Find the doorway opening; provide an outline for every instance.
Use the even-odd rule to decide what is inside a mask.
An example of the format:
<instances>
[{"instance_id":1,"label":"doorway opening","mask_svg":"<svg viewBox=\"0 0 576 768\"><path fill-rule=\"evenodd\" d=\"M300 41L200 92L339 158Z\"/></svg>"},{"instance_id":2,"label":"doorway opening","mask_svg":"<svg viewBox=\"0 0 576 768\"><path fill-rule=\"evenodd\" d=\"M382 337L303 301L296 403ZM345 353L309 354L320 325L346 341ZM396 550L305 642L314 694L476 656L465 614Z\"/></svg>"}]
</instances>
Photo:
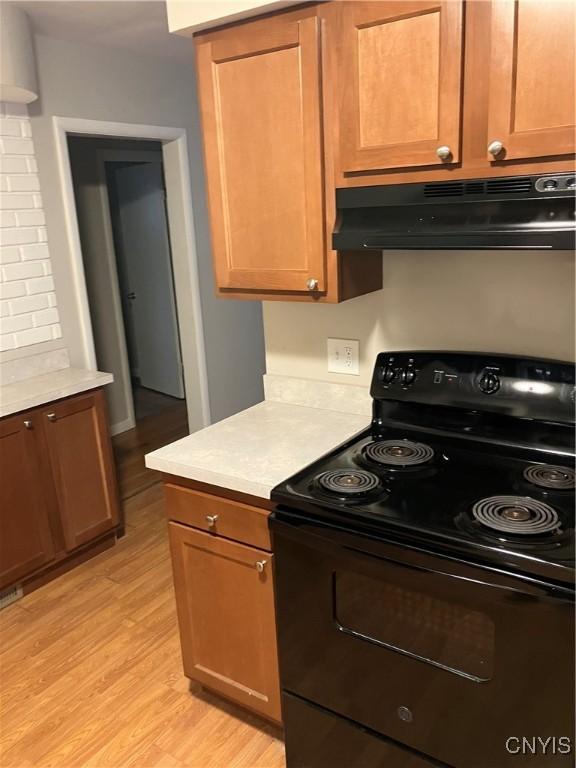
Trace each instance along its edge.
<instances>
[{"instance_id":1,"label":"doorway opening","mask_svg":"<svg viewBox=\"0 0 576 768\"><path fill-rule=\"evenodd\" d=\"M114 373L114 383L107 388L110 426L119 460L125 463L129 457L188 433L186 394L166 198L162 146L160 142L68 136L68 146L83 266L97 367ZM134 478L123 478L139 490L144 477L140 477L140 457L136 455Z\"/></svg>"}]
</instances>

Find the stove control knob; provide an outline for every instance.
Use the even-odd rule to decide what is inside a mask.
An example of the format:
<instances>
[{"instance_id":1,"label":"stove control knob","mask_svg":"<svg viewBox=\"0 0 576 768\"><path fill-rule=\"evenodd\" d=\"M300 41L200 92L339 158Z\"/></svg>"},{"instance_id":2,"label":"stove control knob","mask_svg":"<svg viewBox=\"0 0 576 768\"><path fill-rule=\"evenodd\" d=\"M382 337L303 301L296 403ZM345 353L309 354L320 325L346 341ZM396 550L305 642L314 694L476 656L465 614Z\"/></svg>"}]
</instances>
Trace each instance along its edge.
<instances>
[{"instance_id":1,"label":"stove control knob","mask_svg":"<svg viewBox=\"0 0 576 768\"><path fill-rule=\"evenodd\" d=\"M496 392L500 389L500 379L497 373L493 371L484 371L479 381L479 387L482 392L486 394L492 394Z\"/></svg>"},{"instance_id":2,"label":"stove control knob","mask_svg":"<svg viewBox=\"0 0 576 768\"><path fill-rule=\"evenodd\" d=\"M409 386L415 381L416 375L415 369L413 367L409 366L402 371L400 379L403 386Z\"/></svg>"},{"instance_id":3,"label":"stove control knob","mask_svg":"<svg viewBox=\"0 0 576 768\"><path fill-rule=\"evenodd\" d=\"M388 384L392 382L395 376L395 372L391 364L387 364L383 370L382 376L382 380L384 384Z\"/></svg>"}]
</instances>

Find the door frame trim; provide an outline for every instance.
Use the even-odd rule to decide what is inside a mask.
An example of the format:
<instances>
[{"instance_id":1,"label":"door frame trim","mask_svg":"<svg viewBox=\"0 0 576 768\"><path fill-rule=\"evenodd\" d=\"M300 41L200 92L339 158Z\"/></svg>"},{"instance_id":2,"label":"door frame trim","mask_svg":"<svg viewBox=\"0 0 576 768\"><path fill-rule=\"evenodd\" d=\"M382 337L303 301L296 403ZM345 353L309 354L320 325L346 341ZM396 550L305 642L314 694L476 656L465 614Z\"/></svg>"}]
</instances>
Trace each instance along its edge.
<instances>
[{"instance_id":1,"label":"door frame trim","mask_svg":"<svg viewBox=\"0 0 576 768\"><path fill-rule=\"evenodd\" d=\"M83 262L67 137L71 134L96 137L155 140L161 142L167 190L168 223L171 241L173 258L181 261L189 275L189 283L186 287L192 295L192 324L183 321L178 310L182 349L188 349L193 357L187 361L183 356L185 386L190 432L211 424L203 324L201 306L194 215L191 189L187 134L184 129L140 124L123 123L57 116L53 116L52 120L70 256L69 262L76 298L85 367L93 371L97 368L94 341ZM192 409L199 399L200 419ZM177 190L175 194L170 192L171 188Z\"/></svg>"}]
</instances>

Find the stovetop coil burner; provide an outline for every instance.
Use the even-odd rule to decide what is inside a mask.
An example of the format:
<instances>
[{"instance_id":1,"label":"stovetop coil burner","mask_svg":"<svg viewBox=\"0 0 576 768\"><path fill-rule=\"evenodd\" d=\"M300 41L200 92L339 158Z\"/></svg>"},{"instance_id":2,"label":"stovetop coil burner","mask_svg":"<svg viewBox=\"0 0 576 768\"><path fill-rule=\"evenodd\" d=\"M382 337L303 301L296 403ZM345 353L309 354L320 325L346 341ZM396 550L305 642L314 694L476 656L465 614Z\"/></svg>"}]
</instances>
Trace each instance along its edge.
<instances>
[{"instance_id":1,"label":"stovetop coil burner","mask_svg":"<svg viewBox=\"0 0 576 768\"><path fill-rule=\"evenodd\" d=\"M381 487L379 478L375 475L369 472L363 470L349 469L338 469L325 472L318 476L316 480L319 486L324 490L341 495L348 496L357 496L366 494Z\"/></svg>"},{"instance_id":2,"label":"stovetop coil burner","mask_svg":"<svg viewBox=\"0 0 576 768\"><path fill-rule=\"evenodd\" d=\"M553 465L533 465L526 468L523 474L525 479L536 486L547 489L556 490L565 490L574 489L576 484L575 482L576 474L573 469L561 466Z\"/></svg>"},{"instance_id":3,"label":"stovetop coil burner","mask_svg":"<svg viewBox=\"0 0 576 768\"><path fill-rule=\"evenodd\" d=\"M388 440L371 443L365 446L363 453L364 457L376 463L393 467L405 467L421 465L430 461L434 458L434 452L432 448L424 443L413 441L406 439L400 439L398 440Z\"/></svg>"},{"instance_id":4,"label":"stovetop coil burner","mask_svg":"<svg viewBox=\"0 0 576 768\"><path fill-rule=\"evenodd\" d=\"M550 506L538 500L523 496L502 495L483 498L472 506L472 513L475 519L485 527L508 534L529 535L544 534L557 531L560 527L560 520L557 512Z\"/></svg>"}]
</instances>

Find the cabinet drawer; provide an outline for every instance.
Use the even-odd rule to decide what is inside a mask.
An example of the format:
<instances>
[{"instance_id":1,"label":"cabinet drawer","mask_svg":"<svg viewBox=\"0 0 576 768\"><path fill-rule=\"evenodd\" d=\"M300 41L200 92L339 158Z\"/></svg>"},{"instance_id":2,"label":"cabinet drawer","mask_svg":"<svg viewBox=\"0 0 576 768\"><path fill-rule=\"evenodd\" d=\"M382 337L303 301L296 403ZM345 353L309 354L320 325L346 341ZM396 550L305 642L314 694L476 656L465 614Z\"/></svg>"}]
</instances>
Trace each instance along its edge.
<instances>
[{"instance_id":1,"label":"cabinet drawer","mask_svg":"<svg viewBox=\"0 0 576 768\"><path fill-rule=\"evenodd\" d=\"M164 485L168 519L266 550L271 550L271 541L268 526L268 511L237 502L210 495L170 483Z\"/></svg>"}]
</instances>

